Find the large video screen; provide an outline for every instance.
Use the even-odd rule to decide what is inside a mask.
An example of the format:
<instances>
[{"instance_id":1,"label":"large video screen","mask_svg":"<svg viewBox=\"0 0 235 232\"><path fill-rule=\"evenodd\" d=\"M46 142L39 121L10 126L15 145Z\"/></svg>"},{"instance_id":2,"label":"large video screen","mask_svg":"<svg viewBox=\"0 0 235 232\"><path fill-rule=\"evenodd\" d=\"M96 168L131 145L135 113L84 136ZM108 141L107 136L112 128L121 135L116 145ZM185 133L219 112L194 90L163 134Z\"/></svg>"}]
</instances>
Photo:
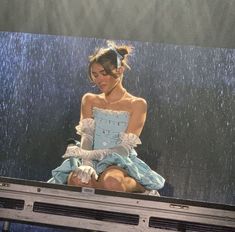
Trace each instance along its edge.
<instances>
[{"instance_id":1,"label":"large video screen","mask_svg":"<svg viewBox=\"0 0 235 232\"><path fill-rule=\"evenodd\" d=\"M163 196L222 203L234 204L234 169L233 164L234 156L235 98L235 49L211 48L133 41L116 40L116 44L128 44L134 46L134 51L129 60L130 70L126 72L123 82L126 88L135 95L145 98L148 103L148 113L145 127L141 135L142 144L137 149L139 157L159 173L166 178L166 186L160 191ZM52 170L62 162L61 156L65 153L67 138L76 137L75 127L79 122L81 98L85 92L99 92L88 79L88 57L96 48L107 45L107 41L103 39L8 32L0 32L0 116L1 120L0 131L1 140L0 175L31 180L46 181L50 178Z\"/></svg>"}]
</instances>

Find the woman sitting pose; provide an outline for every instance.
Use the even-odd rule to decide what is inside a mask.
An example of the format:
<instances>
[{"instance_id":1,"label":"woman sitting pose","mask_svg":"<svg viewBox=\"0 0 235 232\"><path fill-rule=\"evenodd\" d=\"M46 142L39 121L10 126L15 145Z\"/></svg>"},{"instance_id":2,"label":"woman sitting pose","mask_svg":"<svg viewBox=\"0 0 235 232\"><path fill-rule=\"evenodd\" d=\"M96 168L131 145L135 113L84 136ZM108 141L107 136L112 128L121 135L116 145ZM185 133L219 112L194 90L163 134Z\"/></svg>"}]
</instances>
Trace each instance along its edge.
<instances>
[{"instance_id":1,"label":"woman sitting pose","mask_svg":"<svg viewBox=\"0 0 235 232\"><path fill-rule=\"evenodd\" d=\"M143 128L146 119L147 107L146 101L142 98L131 95L123 86L122 81L125 69L129 67L127 63L127 57L131 51L131 47L127 46L118 46L113 43L109 43L107 48L101 48L94 53L90 58L89 69L89 76L91 80L100 90L100 94L87 93L82 97L80 123L76 127L77 133L82 136L80 143L68 146L63 158L66 158L62 165L52 171L52 177L48 182L104 189L113 191L134 192L144 193L147 190L158 190L164 186L164 178L151 169L147 164L138 158L134 148L141 143L139 137Z\"/></svg>"}]
</instances>

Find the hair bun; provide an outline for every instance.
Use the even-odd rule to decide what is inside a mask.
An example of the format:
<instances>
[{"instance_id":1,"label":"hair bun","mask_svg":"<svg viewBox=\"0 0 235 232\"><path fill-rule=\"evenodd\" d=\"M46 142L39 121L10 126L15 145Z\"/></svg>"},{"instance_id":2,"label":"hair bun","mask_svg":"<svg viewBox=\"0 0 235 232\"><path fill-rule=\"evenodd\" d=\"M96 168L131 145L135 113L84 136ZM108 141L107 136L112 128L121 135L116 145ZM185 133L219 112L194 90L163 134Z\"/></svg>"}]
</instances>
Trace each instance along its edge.
<instances>
[{"instance_id":1,"label":"hair bun","mask_svg":"<svg viewBox=\"0 0 235 232\"><path fill-rule=\"evenodd\" d=\"M130 54L132 52L133 48L132 46L124 45L119 45L121 46L116 45L114 41L112 41L108 40L107 43L108 47L114 48L124 59L125 57L125 56Z\"/></svg>"},{"instance_id":2,"label":"hair bun","mask_svg":"<svg viewBox=\"0 0 235 232\"><path fill-rule=\"evenodd\" d=\"M128 49L126 48L120 47L122 48L118 48L116 49L119 54L124 58L125 56L129 54Z\"/></svg>"}]
</instances>

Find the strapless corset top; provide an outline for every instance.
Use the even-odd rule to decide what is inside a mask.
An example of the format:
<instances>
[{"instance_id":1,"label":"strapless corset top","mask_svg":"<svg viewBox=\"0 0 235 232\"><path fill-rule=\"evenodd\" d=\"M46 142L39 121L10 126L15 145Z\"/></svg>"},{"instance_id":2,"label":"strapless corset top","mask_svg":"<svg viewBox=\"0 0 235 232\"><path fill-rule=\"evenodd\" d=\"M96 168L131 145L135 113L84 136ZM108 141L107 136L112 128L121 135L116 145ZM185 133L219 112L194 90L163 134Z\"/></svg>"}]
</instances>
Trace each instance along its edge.
<instances>
[{"instance_id":1,"label":"strapless corset top","mask_svg":"<svg viewBox=\"0 0 235 232\"><path fill-rule=\"evenodd\" d=\"M95 122L94 144L94 149L98 149L109 148L113 147L119 144L120 142L120 137L119 139L120 132L125 132L127 128L129 119L130 113L126 111L117 111L105 109L94 107L93 110L93 115Z\"/></svg>"}]
</instances>

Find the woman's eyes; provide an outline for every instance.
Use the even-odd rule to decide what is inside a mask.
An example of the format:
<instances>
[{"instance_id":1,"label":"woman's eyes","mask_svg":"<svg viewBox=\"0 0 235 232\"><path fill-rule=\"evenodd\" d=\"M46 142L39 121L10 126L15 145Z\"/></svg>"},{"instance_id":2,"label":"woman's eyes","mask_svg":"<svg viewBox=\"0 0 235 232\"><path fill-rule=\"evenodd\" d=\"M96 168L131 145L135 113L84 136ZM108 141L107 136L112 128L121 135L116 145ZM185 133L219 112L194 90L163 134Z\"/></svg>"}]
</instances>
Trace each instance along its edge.
<instances>
[{"instance_id":1,"label":"woman's eyes","mask_svg":"<svg viewBox=\"0 0 235 232\"><path fill-rule=\"evenodd\" d=\"M101 72L99 73L103 76L107 76L108 74L105 72ZM98 78L100 76L97 74L93 74L94 79L95 78Z\"/></svg>"}]
</instances>

